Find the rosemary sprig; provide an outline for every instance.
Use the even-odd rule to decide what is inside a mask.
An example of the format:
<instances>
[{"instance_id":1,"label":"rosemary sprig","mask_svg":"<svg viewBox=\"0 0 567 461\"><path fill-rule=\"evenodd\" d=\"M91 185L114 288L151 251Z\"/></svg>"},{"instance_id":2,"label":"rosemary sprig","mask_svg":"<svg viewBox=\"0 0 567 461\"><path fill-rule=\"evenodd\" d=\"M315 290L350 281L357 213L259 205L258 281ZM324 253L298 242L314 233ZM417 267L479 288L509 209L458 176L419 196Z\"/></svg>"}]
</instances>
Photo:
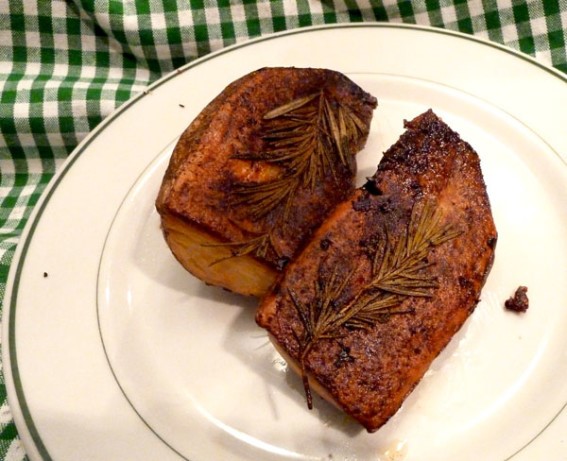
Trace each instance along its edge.
<instances>
[{"instance_id":1,"label":"rosemary sprig","mask_svg":"<svg viewBox=\"0 0 567 461\"><path fill-rule=\"evenodd\" d=\"M257 221L283 204L282 221L286 217L299 189L308 187L312 191L325 176L336 177L338 164L349 165L349 145L364 132L364 124L351 110L336 102L332 103L323 91L292 101L269 112L264 116L261 136L265 143L265 150L258 153L242 153L232 156L238 159L271 163L281 167L281 174L276 178L267 182L239 183L234 187L232 205L246 204L249 209L249 217Z\"/></svg>"},{"instance_id":2,"label":"rosemary sprig","mask_svg":"<svg viewBox=\"0 0 567 461\"><path fill-rule=\"evenodd\" d=\"M460 232L452 227L442 223L441 214L432 200L428 200L423 203L414 205L406 232L395 241L387 233L384 244L376 244L372 261L370 279L352 299L341 303L347 294L345 290L354 273L354 268L345 276L340 276L337 268L333 268L329 275L316 281L313 299L306 303L301 301L293 289L288 290L289 296L303 326L303 331L295 334L300 346L300 355L299 359L303 372L303 379L308 405L312 409L312 399L305 368L307 357L315 343L327 339L338 339L345 334L344 327L356 329L367 329L379 323L387 322L392 315L408 314L414 312L413 308L401 309L400 306L407 297L433 297L432 290L438 287L435 276L425 270L432 265L427 259L431 249L459 236Z\"/></svg>"},{"instance_id":3,"label":"rosemary sprig","mask_svg":"<svg viewBox=\"0 0 567 461\"><path fill-rule=\"evenodd\" d=\"M234 185L230 202L231 207L245 206L249 218L253 221L257 221L274 212L274 229L285 225L299 190L307 188L313 191L318 183L329 178L337 178L337 169L339 165L350 166L350 146L364 133L366 126L352 110L327 96L323 90L311 95L294 100L270 111L263 118L261 133L265 148L261 153L240 153L233 155L234 159L264 162L279 166L282 172L274 179L264 182L241 182ZM243 248L249 248L248 242L242 242Z\"/></svg>"}]
</instances>

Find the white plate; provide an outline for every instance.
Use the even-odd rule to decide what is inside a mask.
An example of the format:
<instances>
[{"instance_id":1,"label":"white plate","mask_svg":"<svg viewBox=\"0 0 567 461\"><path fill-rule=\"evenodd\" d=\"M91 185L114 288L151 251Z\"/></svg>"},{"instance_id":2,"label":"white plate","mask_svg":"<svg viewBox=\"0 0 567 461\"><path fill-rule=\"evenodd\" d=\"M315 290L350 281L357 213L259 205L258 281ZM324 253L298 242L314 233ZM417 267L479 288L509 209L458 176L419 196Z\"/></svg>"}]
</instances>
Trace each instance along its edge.
<instances>
[{"instance_id":1,"label":"white plate","mask_svg":"<svg viewBox=\"0 0 567 461\"><path fill-rule=\"evenodd\" d=\"M129 102L97 128L73 154L34 211L12 266L4 306L4 369L10 405L31 460L160 460L223 461L296 459L381 461L402 460L567 460L567 339L563 333L567 318L567 211L567 137L567 80L562 75L508 49L445 31L386 24L303 29L235 46L195 62L154 84L148 92ZM178 266L162 240L153 201L174 142L189 122L227 83L256 68L276 65L326 67L342 71L380 99L367 146L359 156L359 181L373 173L382 153L402 132L402 122L431 107L479 151L499 233L496 262L475 313L438 359L396 416L376 434L367 434L345 416L317 399L315 411L307 411L299 382L286 368L254 321L254 302L199 283ZM529 287L530 309L525 315L504 311L503 303L521 283Z\"/></svg>"}]
</instances>

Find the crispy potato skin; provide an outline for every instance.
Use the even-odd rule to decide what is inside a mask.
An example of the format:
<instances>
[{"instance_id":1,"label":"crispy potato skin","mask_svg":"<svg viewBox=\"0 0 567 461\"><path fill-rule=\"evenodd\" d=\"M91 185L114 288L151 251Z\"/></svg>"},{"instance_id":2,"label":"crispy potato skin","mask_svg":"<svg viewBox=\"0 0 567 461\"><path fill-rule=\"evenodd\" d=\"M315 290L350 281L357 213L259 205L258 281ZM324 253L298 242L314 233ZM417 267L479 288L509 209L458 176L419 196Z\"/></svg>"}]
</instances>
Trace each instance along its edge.
<instances>
[{"instance_id":1,"label":"crispy potato skin","mask_svg":"<svg viewBox=\"0 0 567 461\"><path fill-rule=\"evenodd\" d=\"M276 216L282 210L276 210L259 219L251 219L246 203L236 207L230 199L236 185L243 182L265 182L281 174L281 168L271 163L238 159L238 155L261 152L266 147L260 134L263 117L266 113L291 101L322 91L332 99L347 105L366 124L367 130L349 146L355 152L361 149L365 144L373 111L377 100L340 73L324 69L264 68L249 74L232 83L203 110L182 135L174 150L156 201L156 207L161 217L164 236L174 255L185 268L204 281L245 295L262 296L274 281L284 264L294 257L300 247L337 203L345 199L352 190L355 173L354 157L350 166L338 166L338 174L318 184L313 191L305 187L298 191L285 226L277 224ZM232 247L222 244L244 242L268 232L272 235L273 250L261 257L251 254L231 258ZM228 275L251 270L256 273L243 275L249 283ZM222 260L208 258L202 248L207 248L213 257L220 255ZM183 238L184 224L187 235ZM193 238L198 230L199 238Z\"/></svg>"},{"instance_id":2,"label":"crispy potato skin","mask_svg":"<svg viewBox=\"0 0 567 461\"><path fill-rule=\"evenodd\" d=\"M435 199L444 222L461 231L457 237L432 249L428 257L431 266L427 269L437 279L438 287L430 298L406 297L401 307L414 313L392 316L384 323L377 323L367 330L344 330L341 338L317 341L305 359L304 368L315 390L322 388L333 402L358 421L370 432L376 431L396 413L407 396L421 379L434 359L444 348L474 310L493 261L497 235L478 157L474 150L430 110L406 124L407 131L384 155L375 174L366 186L353 192L349 199L339 205L319 229L298 257L287 267L281 280L263 300L257 312L257 323L268 330L272 339L294 364L295 368L299 367L301 348L298 338L305 329L289 294L292 289L302 303L313 301L315 284L322 274L334 267L346 276L349 270L356 268L355 276L349 282L346 298L353 298L371 278L371 259L368 255L369 242L401 235L407 231L412 206L425 199Z\"/></svg>"}]
</instances>

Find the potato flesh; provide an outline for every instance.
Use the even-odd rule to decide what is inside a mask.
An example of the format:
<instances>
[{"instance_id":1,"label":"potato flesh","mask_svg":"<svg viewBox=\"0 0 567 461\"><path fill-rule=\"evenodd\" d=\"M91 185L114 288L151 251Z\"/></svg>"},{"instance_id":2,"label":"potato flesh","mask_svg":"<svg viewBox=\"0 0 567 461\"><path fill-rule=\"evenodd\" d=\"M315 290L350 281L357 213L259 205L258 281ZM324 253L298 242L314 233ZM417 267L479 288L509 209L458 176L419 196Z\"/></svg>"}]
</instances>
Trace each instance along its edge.
<instances>
[{"instance_id":1,"label":"potato flesh","mask_svg":"<svg viewBox=\"0 0 567 461\"><path fill-rule=\"evenodd\" d=\"M220 240L196 226L170 214L165 214L162 218L162 228L167 242L174 255L184 268L198 278L211 284L223 287L231 291L251 296L259 297L268 291L274 282L277 274L274 269L252 257L246 255L233 257L231 247L223 244Z\"/></svg>"}]
</instances>

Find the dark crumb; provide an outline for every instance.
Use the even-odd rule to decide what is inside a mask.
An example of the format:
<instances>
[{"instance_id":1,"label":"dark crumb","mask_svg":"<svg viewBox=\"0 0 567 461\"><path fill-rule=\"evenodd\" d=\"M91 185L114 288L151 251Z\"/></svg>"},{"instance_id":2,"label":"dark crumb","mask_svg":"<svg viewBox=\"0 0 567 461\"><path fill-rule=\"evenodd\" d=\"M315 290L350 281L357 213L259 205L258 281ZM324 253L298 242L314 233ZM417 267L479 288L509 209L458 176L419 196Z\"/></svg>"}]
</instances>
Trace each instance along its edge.
<instances>
[{"instance_id":1,"label":"dark crumb","mask_svg":"<svg viewBox=\"0 0 567 461\"><path fill-rule=\"evenodd\" d=\"M367 178L367 182L362 186L362 188L372 195L382 195L382 191L381 190L377 185L373 178Z\"/></svg>"},{"instance_id":2,"label":"dark crumb","mask_svg":"<svg viewBox=\"0 0 567 461\"><path fill-rule=\"evenodd\" d=\"M43 277L46 278L48 277L48 273L47 272L43 272Z\"/></svg>"},{"instance_id":3,"label":"dark crumb","mask_svg":"<svg viewBox=\"0 0 567 461\"><path fill-rule=\"evenodd\" d=\"M320 242L320 246L321 250L326 251L330 246L332 242L327 238L323 238Z\"/></svg>"},{"instance_id":4,"label":"dark crumb","mask_svg":"<svg viewBox=\"0 0 567 461\"><path fill-rule=\"evenodd\" d=\"M369 197L367 196L362 196L357 200L352 202L352 207L355 211L366 212L370 210L372 203Z\"/></svg>"},{"instance_id":5,"label":"dark crumb","mask_svg":"<svg viewBox=\"0 0 567 461\"><path fill-rule=\"evenodd\" d=\"M182 104L179 104L179 107L184 108L186 107Z\"/></svg>"},{"instance_id":6,"label":"dark crumb","mask_svg":"<svg viewBox=\"0 0 567 461\"><path fill-rule=\"evenodd\" d=\"M342 365L346 363L350 363L355 361L354 357L350 355L350 348L342 345L343 344L340 344L341 348L341 350L335 361L335 367L338 368Z\"/></svg>"},{"instance_id":7,"label":"dark crumb","mask_svg":"<svg viewBox=\"0 0 567 461\"><path fill-rule=\"evenodd\" d=\"M283 270L290 260L290 258L286 257L280 257L276 262L276 267L279 271L283 271Z\"/></svg>"},{"instance_id":8,"label":"dark crumb","mask_svg":"<svg viewBox=\"0 0 567 461\"><path fill-rule=\"evenodd\" d=\"M527 287L523 286L518 287L513 296L508 299L505 303L505 308L512 311L521 313L526 312L529 306L529 301L527 295Z\"/></svg>"}]
</instances>

